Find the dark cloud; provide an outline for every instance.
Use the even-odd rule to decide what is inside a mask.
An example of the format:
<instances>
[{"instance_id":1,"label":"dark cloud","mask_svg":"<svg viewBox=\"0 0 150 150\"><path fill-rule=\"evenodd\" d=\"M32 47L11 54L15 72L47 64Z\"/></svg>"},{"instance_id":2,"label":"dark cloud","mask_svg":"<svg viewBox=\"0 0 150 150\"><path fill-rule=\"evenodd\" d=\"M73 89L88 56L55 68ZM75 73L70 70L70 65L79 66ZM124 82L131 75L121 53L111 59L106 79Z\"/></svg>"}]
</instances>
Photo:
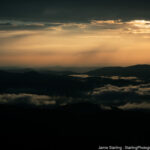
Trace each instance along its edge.
<instances>
[{"instance_id":1,"label":"dark cloud","mask_svg":"<svg viewBox=\"0 0 150 150\"><path fill-rule=\"evenodd\" d=\"M17 19L35 21L40 21L61 22L87 22L94 19L98 20L101 19L120 19L124 20L141 19L150 19L150 1L146 0L125 0L127 1L119 0L92 0L94 1L88 0L85 1L81 0L72 1L66 0L61 0L53 1L55 0L44 1L40 0L34 1L36 0L24 1L16 0L10 1L12 0L7 0L0 3L0 19Z\"/></svg>"},{"instance_id":2,"label":"dark cloud","mask_svg":"<svg viewBox=\"0 0 150 150\"><path fill-rule=\"evenodd\" d=\"M49 31L51 27L55 27L60 25L62 24L48 23L32 23L34 22L30 23L24 22L18 22L20 23L13 21L12 23L10 22L1 22L0 25L0 30L33 30L44 29L49 28Z\"/></svg>"}]
</instances>

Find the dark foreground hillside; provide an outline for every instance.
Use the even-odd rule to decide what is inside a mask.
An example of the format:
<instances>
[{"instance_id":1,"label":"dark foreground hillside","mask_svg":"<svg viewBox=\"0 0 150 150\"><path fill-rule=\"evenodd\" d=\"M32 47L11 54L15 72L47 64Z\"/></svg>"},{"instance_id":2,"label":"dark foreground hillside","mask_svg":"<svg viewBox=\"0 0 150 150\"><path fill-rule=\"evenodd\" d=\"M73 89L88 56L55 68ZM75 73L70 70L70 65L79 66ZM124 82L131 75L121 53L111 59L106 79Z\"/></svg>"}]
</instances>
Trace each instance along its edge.
<instances>
[{"instance_id":1,"label":"dark foreground hillside","mask_svg":"<svg viewBox=\"0 0 150 150\"><path fill-rule=\"evenodd\" d=\"M71 104L66 106L60 107L53 109L38 107L26 107L6 105L0 105L0 139L1 137L0 145L6 148L10 147L14 147L20 149L20 150L25 149L62 149L92 149L90 150L98 149L99 145L105 146L106 145L148 145L150 142L149 134L150 136L150 112L146 111L124 111L113 108L110 110L103 110L96 105L88 103L82 103L78 104Z\"/></svg>"},{"instance_id":2,"label":"dark foreground hillside","mask_svg":"<svg viewBox=\"0 0 150 150\"><path fill-rule=\"evenodd\" d=\"M45 72L27 71L23 72L7 71L0 71L0 150L7 149L11 150L13 148L21 150L38 149L42 150L46 149L51 150L59 150L63 149L76 150L84 150L88 149L93 150L98 149L99 146L120 146L118 145L136 146L141 145L145 146L150 145L150 79L150 65L140 65L123 68L118 67L108 68L104 68L93 71L87 74L78 74L54 72Z\"/></svg>"}]
</instances>

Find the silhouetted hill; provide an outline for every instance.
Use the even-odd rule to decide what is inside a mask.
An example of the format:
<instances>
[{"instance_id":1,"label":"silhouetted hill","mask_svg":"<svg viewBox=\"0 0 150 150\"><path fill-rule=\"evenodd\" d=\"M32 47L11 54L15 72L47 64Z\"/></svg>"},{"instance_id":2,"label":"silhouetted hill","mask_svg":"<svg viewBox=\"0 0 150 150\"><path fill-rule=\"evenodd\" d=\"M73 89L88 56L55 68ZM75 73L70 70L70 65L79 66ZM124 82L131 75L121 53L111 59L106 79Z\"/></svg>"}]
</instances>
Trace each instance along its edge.
<instances>
[{"instance_id":1,"label":"silhouetted hill","mask_svg":"<svg viewBox=\"0 0 150 150\"><path fill-rule=\"evenodd\" d=\"M69 113L80 114L80 115L83 114L95 114L100 112L103 110L98 105L86 102L81 102L83 103L69 104L65 106L61 107L61 110L65 111Z\"/></svg>"},{"instance_id":2,"label":"silhouetted hill","mask_svg":"<svg viewBox=\"0 0 150 150\"><path fill-rule=\"evenodd\" d=\"M149 78L150 76L150 65L134 65L136 66L122 67L106 67L102 68L92 71L91 71L87 73L88 75L101 76L136 76L142 78Z\"/></svg>"},{"instance_id":3,"label":"silhouetted hill","mask_svg":"<svg viewBox=\"0 0 150 150\"><path fill-rule=\"evenodd\" d=\"M9 72L13 72L20 73L27 72L33 70L37 71L38 72L51 72L55 73L66 72L83 73L93 70L97 69L99 67L68 67L58 66L42 67L10 67L4 66L6 67L0 67L0 70L4 70Z\"/></svg>"},{"instance_id":4,"label":"silhouetted hill","mask_svg":"<svg viewBox=\"0 0 150 150\"><path fill-rule=\"evenodd\" d=\"M67 95L72 95L77 96L82 94L81 91L86 91L92 88L91 87L92 82L88 83L87 81L86 83L79 79L75 79L71 77L68 76L68 73L58 73L54 72L50 73L40 73L35 71L31 71L23 73L17 73L5 71L0 71L0 93L30 93L51 95L55 95L57 96L62 95L66 96Z\"/></svg>"},{"instance_id":5,"label":"silhouetted hill","mask_svg":"<svg viewBox=\"0 0 150 150\"><path fill-rule=\"evenodd\" d=\"M150 65L146 64L140 65L141 64L137 65L129 66L126 68L137 69L142 69L140 68L145 69L150 69Z\"/></svg>"},{"instance_id":6,"label":"silhouetted hill","mask_svg":"<svg viewBox=\"0 0 150 150\"><path fill-rule=\"evenodd\" d=\"M95 77L95 74L107 75L109 76L114 75L118 75L128 73L133 74L134 77L136 73L139 77L140 73L142 78L143 78L147 76L147 80L149 77L149 73L146 68L144 73L144 71L143 70L130 68L126 69L119 67L108 67L110 68L105 68L88 73L94 76L94 77L83 78L70 76L70 74L76 74L72 72L58 72L54 71L46 72L40 72L32 70L24 72L12 72L0 70L0 93L22 93L51 95L52 96L63 96L80 97L85 96L86 93L93 90L95 88L103 86L109 84L120 86L135 85L139 84L139 83L133 80L120 80L122 79L117 80L109 79L105 78ZM129 71L124 71L127 70Z\"/></svg>"},{"instance_id":7,"label":"silhouetted hill","mask_svg":"<svg viewBox=\"0 0 150 150\"><path fill-rule=\"evenodd\" d=\"M97 69L99 67L66 67L58 66L54 66L52 67L48 67L34 68L38 71L46 71L61 72L66 72L67 71L77 73L83 73L93 70Z\"/></svg>"},{"instance_id":8,"label":"silhouetted hill","mask_svg":"<svg viewBox=\"0 0 150 150\"><path fill-rule=\"evenodd\" d=\"M39 69L35 68L37 69L27 68L0 68L1 72L0 73L2 72L13 73L24 73L35 72L44 74L55 75L66 75L77 74L75 72L67 70L65 71L66 70L58 71L52 70L46 69L48 70L44 69Z\"/></svg>"},{"instance_id":9,"label":"silhouetted hill","mask_svg":"<svg viewBox=\"0 0 150 150\"><path fill-rule=\"evenodd\" d=\"M33 71L35 71L35 69L29 68L25 68L21 67L23 68L19 67L21 68L17 67L5 67L7 68L3 67L0 67L0 71L1 70L11 73L23 73Z\"/></svg>"},{"instance_id":10,"label":"silhouetted hill","mask_svg":"<svg viewBox=\"0 0 150 150\"><path fill-rule=\"evenodd\" d=\"M67 75L77 74L77 73L70 71L50 71L46 70L44 71L38 71L39 73L51 75L57 75L64 76L62 75L69 76Z\"/></svg>"}]
</instances>

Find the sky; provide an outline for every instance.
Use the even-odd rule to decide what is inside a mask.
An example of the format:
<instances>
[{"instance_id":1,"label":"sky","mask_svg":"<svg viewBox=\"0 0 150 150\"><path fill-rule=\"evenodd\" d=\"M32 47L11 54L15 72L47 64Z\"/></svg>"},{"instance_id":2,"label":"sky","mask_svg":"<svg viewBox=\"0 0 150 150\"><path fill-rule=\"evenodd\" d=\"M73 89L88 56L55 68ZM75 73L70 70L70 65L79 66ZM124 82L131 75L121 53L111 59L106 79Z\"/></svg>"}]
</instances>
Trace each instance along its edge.
<instances>
[{"instance_id":1,"label":"sky","mask_svg":"<svg viewBox=\"0 0 150 150\"><path fill-rule=\"evenodd\" d=\"M85 0L51 0L47 1L41 0L23 0L10 0L0 1L0 66L26 66L30 67L53 66L125 66L137 64L150 64L150 7L150 0Z\"/></svg>"}]
</instances>

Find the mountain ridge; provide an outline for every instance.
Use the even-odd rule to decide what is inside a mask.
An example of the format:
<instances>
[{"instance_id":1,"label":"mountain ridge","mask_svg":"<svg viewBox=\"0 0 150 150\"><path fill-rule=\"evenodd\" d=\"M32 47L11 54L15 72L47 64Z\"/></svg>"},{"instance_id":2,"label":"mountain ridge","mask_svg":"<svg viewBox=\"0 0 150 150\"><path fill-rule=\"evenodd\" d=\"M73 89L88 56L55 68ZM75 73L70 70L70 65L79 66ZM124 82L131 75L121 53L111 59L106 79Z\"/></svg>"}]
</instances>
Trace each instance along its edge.
<instances>
[{"instance_id":1,"label":"mountain ridge","mask_svg":"<svg viewBox=\"0 0 150 150\"><path fill-rule=\"evenodd\" d=\"M136 65L124 67L106 67L87 72L88 75L101 76L132 76L143 77L147 77L147 79L150 75L150 65L146 64L142 65Z\"/></svg>"}]
</instances>

